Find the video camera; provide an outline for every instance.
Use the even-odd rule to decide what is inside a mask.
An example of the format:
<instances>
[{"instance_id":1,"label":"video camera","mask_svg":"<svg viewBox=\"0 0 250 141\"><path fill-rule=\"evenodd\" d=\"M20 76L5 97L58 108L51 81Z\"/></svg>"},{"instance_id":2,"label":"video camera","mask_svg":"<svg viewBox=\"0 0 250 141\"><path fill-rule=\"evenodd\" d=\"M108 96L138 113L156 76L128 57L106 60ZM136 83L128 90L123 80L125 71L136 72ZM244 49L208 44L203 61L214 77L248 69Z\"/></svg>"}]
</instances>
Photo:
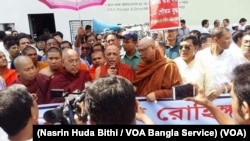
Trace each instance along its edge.
<instances>
[{"instance_id":1,"label":"video camera","mask_svg":"<svg viewBox=\"0 0 250 141\"><path fill-rule=\"evenodd\" d=\"M65 102L59 106L52 110L49 110L45 112L43 116L46 122L56 125L74 125L75 123L74 116L75 114L80 115L81 111L81 110L77 105L78 102L80 102L84 101L85 95L85 90L81 92L75 93L66 93L64 92L60 89L56 90L52 90L51 93L52 95L52 93L56 94L57 98L61 98L59 96L60 94L62 99L63 97L65 100ZM82 116L80 120L86 120L84 119L88 117L87 116L86 114L83 118Z\"/></svg>"}]
</instances>

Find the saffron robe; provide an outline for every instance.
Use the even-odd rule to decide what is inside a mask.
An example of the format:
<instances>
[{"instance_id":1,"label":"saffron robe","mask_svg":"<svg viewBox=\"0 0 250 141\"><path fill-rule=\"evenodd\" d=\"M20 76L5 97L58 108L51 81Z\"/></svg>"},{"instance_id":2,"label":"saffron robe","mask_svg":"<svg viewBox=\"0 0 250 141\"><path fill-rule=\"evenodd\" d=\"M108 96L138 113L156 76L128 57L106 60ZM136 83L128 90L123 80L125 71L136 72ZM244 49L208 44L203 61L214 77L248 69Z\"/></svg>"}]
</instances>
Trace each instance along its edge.
<instances>
[{"instance_id":1,"label":"saffron robe","mask_svg":"<svg viewBox=\"0 0 250 141\"><path fill-rule=\"evenodd\" d=\"M26 86L28 90L28 92L32 93L36 93L38 98L37 103L40 104L45 104L46 93L47 93L48 88L50 80L50 77L47 76L43 74L39 73L37 74L36 75L34 80L33 80L27 84L23 84L19 78L19 75L13 83L14 84L22 84Z\"/></svg>"},{"instance_id":2,"label":"saffron robe","mask_svg":"<svg viewBox=\"0 0 250 141\"><path fill-rule=\"evenodd\" d=\"M50 90L53 89L64 89L64 92L71 93L72 93L75 91L83 91L85 88L85 83L92 80L90 75L88 71L84 70L79 70L79 71L76 75L72 75L72 74L68 72L64 69L62 72L62 73L55 75L51 80L49 88L47 93L46 100L47 103L53 103L62 102L65 100L61 99L51 99L50 96Z\"/></svg>"},{"instance_id":3,"label":"saffron robe","mask_svg":"<svg viewBox=\"0 0 250 141\"><path fill-rule=\"evenodd\" d=\"M121 76L131 81L132 83L135 77L135 74L131 66L128 65L124 63L119 63L119 65L117 67L117 75ZM107 71L109 66L106 64L101 66L101 70L100 77L106 76L108 74Z\"/></svg>"},{"instance_id":4,"label":"saffron robe","mask_svg":"<svg viewBox=\"0 0 250 141\"><path fill-rule=\"evenodd\" d=\"M147 96L150 92L154 92L157 99L164 98L171 98L172 96L172 86L179 85L182 83L182 79L177 66L174 61L171 60L164 57L160 54L159 50L156 50L156 59L153 63L149 64L146 64L142 59L138 65L138 66L133 83L137 88L136 92L136 96Z\"/></svg>"},{"instance_id":5,"label":"saffron robe","mask_svg":"<svg viewBox=\"0 0 250 141\"><path fill-rule=\"evenodd\" d=\"M8 86L12 84L16 79L17 78L17 74L15 70L11 69L10 69L6 67L6 71L4 75L3 76L3 77L5 81L6 86Z\"/></svg>"},{"instance_id":6,"label":"saffron robe","mask_svg":"<svg viewBox=\"0 0 250 141\"><path fill-rule=\"evenodd\" d=\"M93 66L88 70L90 75L93 81L95 78L95 73L96 67Z\"/></svg>"}]
</instances>

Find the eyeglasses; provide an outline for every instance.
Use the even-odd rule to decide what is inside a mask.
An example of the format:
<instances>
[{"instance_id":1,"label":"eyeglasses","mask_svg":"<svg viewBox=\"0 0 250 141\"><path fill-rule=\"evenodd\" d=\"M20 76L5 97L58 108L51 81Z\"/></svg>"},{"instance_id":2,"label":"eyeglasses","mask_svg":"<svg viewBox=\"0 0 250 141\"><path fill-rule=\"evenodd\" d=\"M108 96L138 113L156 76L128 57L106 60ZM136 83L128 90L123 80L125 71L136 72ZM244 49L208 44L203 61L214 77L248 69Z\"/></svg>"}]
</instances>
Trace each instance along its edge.
<instances>
[{"instance_id":1,"label":"eyeglasses","mask_svg":"<svg viewBox=\"0 0 250 141\"><path fill-rule=\"evenodd\" d=\"M147 46L147 47L142 49L138 49L138 52L141 53L145 53L149 47L153 46L151 45Z\"/></svg>"},{"instance_id":2,"label":"eyeglasses","mask_svg":"<svg viewBox=\"0 0 250 141\"><path fill-rule=\"evenodd\" d=\"M31 96L31 97L33 101L37 101L38 99L37 94L31 93L28 94Z\"/></svg>"},{"instance_id":3,"label":"eyeglasses","mask_svg":"<svg viewBox=\"0 0 250 141\"><path fill-rule=\"evenodd\" d=\"M190 46L184 46L180 45L179 48L181 51L184 47L185 50L190 50Z\"/></svg>"}]
</instances>

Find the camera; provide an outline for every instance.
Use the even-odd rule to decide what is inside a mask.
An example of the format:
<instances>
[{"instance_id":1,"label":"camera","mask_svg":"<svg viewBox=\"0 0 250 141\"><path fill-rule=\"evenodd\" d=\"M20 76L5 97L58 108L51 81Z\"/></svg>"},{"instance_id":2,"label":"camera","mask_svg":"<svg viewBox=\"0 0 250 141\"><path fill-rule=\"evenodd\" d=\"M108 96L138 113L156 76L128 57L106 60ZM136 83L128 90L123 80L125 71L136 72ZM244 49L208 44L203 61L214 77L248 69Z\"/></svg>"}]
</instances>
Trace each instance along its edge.
<instances>
[{"instance_id":1,"label":"camera","mask_svg":"<svg viewBox=\"0 0 250 141\"><path fill-rule=\"evenodd\" d=\"M67 93L61 94L65 100L66 101L57 107L55 109L46 111L43 116L46 122L57 125L70 125L75 124L74 117L75 114L80 115L81 111L81 110L77 105L78 102L80 102L84 101L85 95L85 91L83 91L79 93ZM86 115L80 118L82 119L79 120L85 120L87 117L87 115ZM53 90L53 92L58 93L62 93L62 91L55 92L55 90Z\"/></svg>"}]
</instances>

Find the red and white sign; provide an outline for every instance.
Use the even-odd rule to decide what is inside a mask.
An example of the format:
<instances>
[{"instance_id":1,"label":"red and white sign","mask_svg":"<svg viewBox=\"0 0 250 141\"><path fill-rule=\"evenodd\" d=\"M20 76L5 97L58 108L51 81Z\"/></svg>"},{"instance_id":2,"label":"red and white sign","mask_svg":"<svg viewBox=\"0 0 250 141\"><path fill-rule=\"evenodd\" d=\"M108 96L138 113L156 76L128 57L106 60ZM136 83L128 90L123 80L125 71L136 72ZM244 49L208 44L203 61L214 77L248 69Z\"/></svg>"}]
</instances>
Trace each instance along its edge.
<instances>
[{"instance_id":1,"label":"red and white sign","mask_svg":"<svg viewBox=\"0 0 250 141\"><path fill-rule=\"evenodd\" d=\"M178 3L180 1L176 0L150 0L149 3L149 20L150 30L157 30L164 29L179 28L180 26L180 17Z\"/></svg>"}]
</instances>

